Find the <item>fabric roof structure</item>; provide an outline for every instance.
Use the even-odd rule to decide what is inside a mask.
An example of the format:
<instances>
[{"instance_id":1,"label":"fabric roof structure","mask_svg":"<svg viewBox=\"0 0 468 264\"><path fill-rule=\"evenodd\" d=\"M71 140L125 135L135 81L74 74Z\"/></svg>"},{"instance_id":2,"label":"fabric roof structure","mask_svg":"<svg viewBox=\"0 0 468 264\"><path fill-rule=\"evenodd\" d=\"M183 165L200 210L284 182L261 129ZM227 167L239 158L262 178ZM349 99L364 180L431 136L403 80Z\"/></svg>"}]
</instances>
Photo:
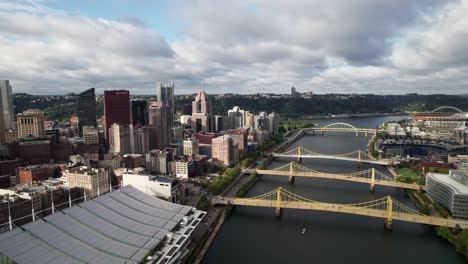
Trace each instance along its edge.
<instances>
[{"instance_id":1,"label":"fabric roof structure","mask_svg":"<svg viewBox=\"0 0 468 264\"><path fill-rule=\"evenodd\" d=\"M48 263L52 264L73 263L140 263L152 252L173 229L192 211L192 207L174 204L146 194L129 185L118 190L104 194L94 199L68 208L56 213L14 229L11 231L0 234L0 252L16 263Z\"/></svg>"}]
</instances>

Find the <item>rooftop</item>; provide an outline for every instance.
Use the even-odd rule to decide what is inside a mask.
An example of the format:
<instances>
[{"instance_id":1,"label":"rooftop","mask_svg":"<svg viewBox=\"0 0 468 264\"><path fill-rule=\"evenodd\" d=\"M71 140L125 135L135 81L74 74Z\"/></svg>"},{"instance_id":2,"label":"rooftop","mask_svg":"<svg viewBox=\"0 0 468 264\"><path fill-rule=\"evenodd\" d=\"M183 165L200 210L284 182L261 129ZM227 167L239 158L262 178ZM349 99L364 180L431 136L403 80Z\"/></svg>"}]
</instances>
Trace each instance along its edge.
<instances>
[{"instance_id":1,"label":"rooftop","mask_svg":"<svg viewBox=\"0 0 468 264\"><path fill-rule=\"evenodd\" d=\"M450 175L446 174L434 173L428 173L426 177L430 177L435 180L443 183L450 187L457 193L454 194L468 194L468 186L456 180ZM449 172L453 173L453 170Z\"/></svg>"},{"instance_id":2,"label":"rooftop","mask_svg":"<svg viewBox=\"0 0 468 264\"><path fill-rule=\"evenodd\" d=\"M16 263L139 263L144 262L147 256L159 248L152 256L156 263L164 263L175 256L181 245L171 241L186 240L193 231L203 217L204 213L187 206L170 203L144 193L131 186L126 186L120 189L64 210L60 213L56 213L14 229L11 231L0 234L0 251Z\"/></svg>"}]
</instances>

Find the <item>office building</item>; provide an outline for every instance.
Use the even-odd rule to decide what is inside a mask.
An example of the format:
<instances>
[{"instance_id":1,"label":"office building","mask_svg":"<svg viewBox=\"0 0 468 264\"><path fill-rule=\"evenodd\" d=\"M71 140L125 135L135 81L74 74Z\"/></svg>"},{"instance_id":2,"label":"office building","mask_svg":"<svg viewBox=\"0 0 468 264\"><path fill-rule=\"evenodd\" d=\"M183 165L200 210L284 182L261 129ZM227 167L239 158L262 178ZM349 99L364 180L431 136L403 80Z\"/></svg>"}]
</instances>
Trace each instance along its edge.
<instances>
[{"instance_id":1,"label":"office building","mask_svg":"<svg viewBox=\"0 0 468 264\"><path fill-rule=\"evenodd\" d=\"M240 109L240 107L236 106L232 108L234 109L228 110L228 117L230 120L231 125L229 128L233 129L240 128L244 127L247 123L247 117L249 116L249 112L245 110Z\"/></svg>"},{"instance_id":2,"label":"office building","mask_svg":"<svg viewBox=\"0 0 468 264\"><path fill-rule=\"evenodd\" d=\"M14 129L14 116L13 103L12 88L10 84L9 80L0 80L0 108L1 112L0 119L0 143L4 143L4 137L3 132L10 129Z\"/></svg>"},{"instance_id":3,"label":"office building","mask_svg":"<svg viewBox=\"0 0 468 264\"><path fill-rule=\"evenodd\" d=\"M95 92L95 88L91 88L85 91L84 91L77 95L77 104L78 128L78 133L80 137L83 137L83 127L86 126L97 127L96 118L96 107Z\"/></svg>"},{"instance_id":4,"label":"office building","mask_svg":"<svg viewBox=\"0 0 468 264\"><path fill-rule=\"evenodd\" d=\"M201 131L206 132L212 132L212 108L211 101L208 100L204 90L202 88L198 93L195 99L192 103L192 117L191 115L192 130L197 133Z\"/></svg>"},{"instance_id":5,"label":"office building","mask_svg":"<svg viewBox=\"0 0 468 264\"><path fill-rule=\"evenodd\" d=\"M221 161L223 163L227 166L231 166L233 164L234 160L234 146L232 138L228 135L218 137L212 139L212 159L215 160Z\"/></svg>"},{"instance_id":6,"label":"office building","mask_svg":"<svg viewBox=\"0 0 468 264\"><path fill-rule=\"evenodd\" d=\"M196 176L197 165L196 164L193 160L189 159L181 159L176 161L175 162L175 173L177 178L184 179L194 177Z\"/></svg>"},{"instance_id":7,"label":"office building","mask_svg":"<svg viewBox=\"0 0 468 264\"><path fill-rule=\"evenodd\" d=\"M71 168L64 171L63 175L66 180L68 186L73 187L77 187L83 189L88 197L95 197L110 191L110 180L108 171L102 168L99 169L91 168L84 166L77 167Z\"/></svg>"},{"instance_id":8,"label":"office building","mask_svg":"<svg viewBox=\"0 0 468 264\"><path fill-rule=\"evenodd\" d=\"M169 151L153 150L145 154L146 166L146 170L152 173L166 175L170 174L169 167L169 162L172 160L173 156L172 152Z\"/></svg>"},{"instance_id":9,"label":"office building","mask_svg":"<svg viewBox=\"0 0 468 264\"><path fill-rule=\"evenodd\" d=\"M115 123L123 125L129 125L131 120L130 115L130 109L129 90L108 90L104 92L104 109L105 135L107 140L109 140L109 130L111 126Z\"/></svg>"},{"instance_id":10,"label":"office building","mask_svg":"<svg viewBox=\"0 0 468 264\"><path fill-rule=\"evenodd\" d=\"M94 126L83 126L82 129L83 139L85 144L99 144L99 139L98 128Z\"/></svg>"},{"instance_id":11,"label":"office building","mask_svg":"<svg viewBox=\"0 0 468 264\"><path fill-rule=\"evenodd\" d=\"M173 82L165 84L158 82L157 85L157 101L169 106L169 109L167 115L167 124L168 124L170 128L174 127L175 112L175 105L174 88L174 84Z\"/></svg>"},{"instance_id":12,"label":"office building","mask_svg":"<svg viewBox=\"0 0 468 264\"><path fill-rule=\"evenodd\" d=\"M150 133L151 129L149 127L138 125L135 126L131 125L130 128L130 152L133 153L142 154L148 152L150 149Z\"/></svg>"},{"instance_id":13,"label":"office building","mask_svg":"<svg viewBox=\"0 0 468 264\"><path fill-rule=\"evenodd\" d=\"M148 123L148 109L147 102L144 100L131 100L132 123L135 127L137 125L146 126Z\"/></svg>"},{"instance_id":14,"label":"office building","mask_svg":"<svg viewBox=\"0 0 468 264\"><path fill-rule=\"evenodd\" d=\"M426 173L426 181L427 193L433 200L438 202L450 210L450 211L454 217L468 219L468 175L460 171L450 170L449 175L436 173Z\"/></svg>"},{"instance_id":15,"label":"office building","mask_svg":"<svg viewBox=\"0 0 468 264\"><path fill-rule=\"evenodd\" d=\"M39 138L45 137L44 120L44 114L41 110L35 109L30 109L18 114L17 115L17 124L18 138L33 137L41 137Z\"/></svg>"},{"instance_id":16,"label":"office building","mask_svg":"<svg viewBox=\"0 0 468 264\"><path fill-rule=\"evenodd\" d=\"M114 123L109 130L109 141L110 153L114 155L117 155L121 154L122 155L126 153L130 153L131 151L131 136L130 125L123 125L115 123Z\"/></svg>"},{"instance_id":17,"label":"office building","mask_svg":"<svg viewBox=\"0 0 468 264\"><path fill-rule=\"evenodd\" d=\"M199 143L198 139L190 139L192 138L183 141L183 151L184 155L190 155L188 156L194 155L198 155L199 153Z\"/></svg>"},{"instance_id":18,"label":"office building","mask_svg":"<svg viewBox=\"0 0 468 264\"><path fill-rule=\"evenodd\" d=\"M178 190L178 182L176 179L162 176L157 176L145 173L138 170L133 170L122 173L122 182L123 186L131 185L135 188L149 195L157 197L174 203L178 202L177 194Z\"/></svg>"},{"instance_id":19,"label":"office building","mask_svg":"<svg viewBox=\"0 0 468 264\"><path fill-rule=\"evenodd\" d=\"M34 182L42 181L54 176L54 171L55 171L53 167L48 165L30 165L32 166L21 167L17 168L17 179L20 184L24 184L28 183L30 184Z\"/></svg>"},{"instance_id":20,"label":"office building","mask_svg":"<svg viewBox=\"0 0 468 264\"><path fill-rule=\"evenodd\" d=\"M155 134L150 135L152 142L154 139L155 145L150 148L162 149L170 145L172 134L172 128L168 122L168 115L171 107L163 102L151 102L148 110L149 114L149 125L155 129Z\"/></svg>"}]
</instances>

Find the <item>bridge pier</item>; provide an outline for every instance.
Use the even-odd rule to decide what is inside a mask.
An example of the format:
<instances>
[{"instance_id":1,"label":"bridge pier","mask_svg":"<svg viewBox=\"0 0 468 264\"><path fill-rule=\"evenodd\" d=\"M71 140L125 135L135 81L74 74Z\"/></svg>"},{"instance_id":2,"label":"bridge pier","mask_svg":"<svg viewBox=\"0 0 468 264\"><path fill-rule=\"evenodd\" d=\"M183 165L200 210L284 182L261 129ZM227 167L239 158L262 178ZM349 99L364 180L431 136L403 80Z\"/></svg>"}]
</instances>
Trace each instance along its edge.
<instances>
[{"instance_id":1,"label":"bridge pier","mask_svg":"<svg viewBox=\"0 0 468 264\"><path fill-rule=\"evenodd\" d=\"M321 133L322 137L324 135L324 131L322 129Z\"/></svg>"},{"instance_id":2,"label":"bridge pier","mask_svg":"<svg viewBox=\"0 0 468 264\"><path fill-rule=\"evenodd\" d=\"M276 217L281 217L282 215L282 208L276 208L275 213Z\"/></svg>"},{"instance_id":3,"label":"bridge pier","mask_svg":"<svg viewBox=\"0 0 468 264\"><path fill-rule=\"evenodd\" d=\"M295 176L289 176L289 182L290 184L294 184L295 180Z\"/></svg>"},{"instance_id":4,"label":"bridge pier","mask_svg":"<svg viewBox=\"0 0 468 264\"><path fill-rule=\"evenodd\" d=\"M372 193L375 192L375 185L373 184L370 185L370 190Z\"/></svg>"},{"instance_id":5,"label":"bridge pier","mask_svg":"<svg viewBox=\"0 0 468 264\"><path fill-rule=\"evenodd\" d=\"M390 230L392 230L393 224L392 226L392 221L387 219L384 220L384 225L385 229Z\"/></svg>"}]
</instances>

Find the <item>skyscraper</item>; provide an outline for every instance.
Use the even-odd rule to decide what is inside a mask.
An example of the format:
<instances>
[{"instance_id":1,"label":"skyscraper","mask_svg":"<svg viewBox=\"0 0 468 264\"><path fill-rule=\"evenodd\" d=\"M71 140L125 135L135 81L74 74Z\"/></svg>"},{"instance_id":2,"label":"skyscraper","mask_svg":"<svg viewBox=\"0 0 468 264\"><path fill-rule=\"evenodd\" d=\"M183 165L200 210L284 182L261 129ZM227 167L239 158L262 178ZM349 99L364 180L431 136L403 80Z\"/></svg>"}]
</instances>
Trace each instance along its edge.
<instances>
[{"instance_id":1,"label":"skyscraper","mask_svg":"<svg viewBox=\"0 0 468 264\"><path fill-rule=\"evenodd\" d=\"M171 141L172 129L168 124L169 120L168 117L168 113L170 110L170 106L162 102L151 102L148 109L149 121L149 125L154 128L155 133L149 136L153 138L149 141L155 143L150 147L158 149L162 149L168 146Z\"/></svg>"},{"instance_id":2,"label":"skyscraper","mask_svg":"<svg viewBox=\"0 0 468 264\"><path fill-rule=\"evenodd\" d=\"M132 100L131 103L132 119L132 123L134 126L139 124L145 127L148 123L148 111L147 102L143 100Z\"/></svg>"},{"instance_id":3,"label":"skyscraper","mask_svg":"<svg viewBox=\"0 0 468 264\"><path fill-rule=\"evenodd\" d=\"M81 138L83 135L83 126L89 126L96 127L96 109L95 92L95 88L91 88L84 91L77 96L77 113L79 120L78 133Z\"/></svg>"},{"instance_id":4,"label":"skyscraper","mask_svg":"<svg viewBox=\"0 0 468 264\"><path fill-rule=\"evenodd\" d=\"M175 110L174 86L173 82L165 84L158 82L157 85L157 98L158 102L162 102L169 106L170 110L168 112L168 124L171 128L174 126Z\"/></svg>"},{"instance_id":5,"label":"skyscraper","mask_svg":"<svg viewBox=\"0 0 468 264\"><path fill-rule=\"evenodd\" d=\"M208 101L204 90L202 88L198 93L195 99L192 103L192 116L191 120L192 124L192 129L196 132L202 131L207 132L212 132L212 108L211 101Z\"/></svg>"},{"instance_id":6,"label":"skyscraper","mask_svg":"<svg viewBox=\"0 0 468 264\"><path fill-rule=\"evenodd\" d=\"M13 105L12 88L8 80L0 80L0 107L1 111L0 120L0 143L4 143L4 132L9 129L14 129L14 116Z\"/></svg>"},{"instance_id":7,"label":"skyscraper","mask_svg":"<svg viewBox=\"0 0 468 264\"><path fill-rule=\"evenodd\" d=\"M105 128L105 135L107 140L109 140L109 129L113 123L124 125L129 125L131 120L130 115L130 99L128 90L108 90L104 92L104 106Z\"/></svg>"}]
</instances>

